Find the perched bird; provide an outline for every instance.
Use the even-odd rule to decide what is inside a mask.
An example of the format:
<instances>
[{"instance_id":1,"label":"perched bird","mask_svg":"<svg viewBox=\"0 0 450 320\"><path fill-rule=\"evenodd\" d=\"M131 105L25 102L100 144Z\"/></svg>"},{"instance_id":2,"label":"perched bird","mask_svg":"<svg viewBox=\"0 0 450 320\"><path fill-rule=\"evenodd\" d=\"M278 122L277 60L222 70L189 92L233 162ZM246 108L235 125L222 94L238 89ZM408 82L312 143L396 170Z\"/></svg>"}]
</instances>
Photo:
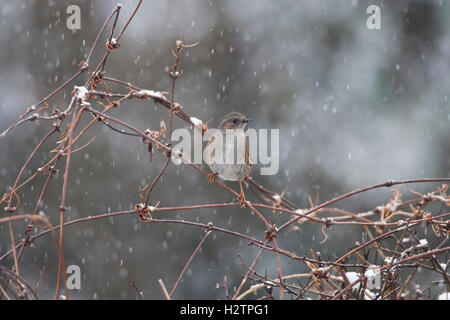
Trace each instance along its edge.
<instances>
[{"instance_id":1,"label":"perched bird","mask_svg":"<svg viewBox=\"0 0 450 320\"><path fill-rule=\"evenodd\" d=\"M252 121L239 112L232 112L224 116L219 126L220 133L223 139L217 139L214 135L209 139L204 156L205 161L209 166L212 172L208 176L208 182L212 183L217 176L224 180L231 181L239 181L241 193L238 198L241 206L245 205L245 198L242 185L242 181L250 175L252 167L248 138L245 136L245 144L235 143L237 138L227 142L227 134L231 136L238 136L239 129L244 131L247 123ZM218 161L215 157L215 150L221 148L223 157L222 161ZM233 159L232 163L227 163L224 159ZM240 164L239 157L244 160Z\"/></svg>"}]
</instances>

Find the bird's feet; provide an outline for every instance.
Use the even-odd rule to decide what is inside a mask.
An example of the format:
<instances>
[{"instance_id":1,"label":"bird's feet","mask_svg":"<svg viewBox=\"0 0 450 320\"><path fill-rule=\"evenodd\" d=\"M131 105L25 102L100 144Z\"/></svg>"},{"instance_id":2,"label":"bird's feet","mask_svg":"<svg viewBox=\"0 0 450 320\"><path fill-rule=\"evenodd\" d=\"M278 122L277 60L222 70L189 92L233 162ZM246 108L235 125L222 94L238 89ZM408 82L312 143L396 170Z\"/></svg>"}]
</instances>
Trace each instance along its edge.
<instances>
[{"instance_id":1,"label":"bird's feet","mask_svg":"<svg viewBox=\"0 0 450 320\"><path fill-rule=\"evenodd\" d=\"M247 200L246 202L245 196L243 192L241 192L237 198L237 200L239 203L240 207L242 207L242 208L246 206Z\"/></svg>"},{"instance_id":2,"label":"bird's feet","mask_svg":"<svg viewBox=\"0 0 450 320\"><path fill-rule=\"evenodd\" d=\"M212 184L214 182L215 178L218 174L217 172L212 172L214 173L209 173L207 176L208 184Z\"/></svg>"},{"instance_id":3,"label":"bird's feet","mask_svg":"<svg viewBox=\"0 0 450 320\"><path fill-rule=\"evenodd\" d=\"M242 179L240 182L239 180L240 187L240 191L241 191L238 197L237 196L237 200L239 203L240 207L245 207L247 205L247 201L246 201L242 184Z\"/></svg>"}]
</instances>

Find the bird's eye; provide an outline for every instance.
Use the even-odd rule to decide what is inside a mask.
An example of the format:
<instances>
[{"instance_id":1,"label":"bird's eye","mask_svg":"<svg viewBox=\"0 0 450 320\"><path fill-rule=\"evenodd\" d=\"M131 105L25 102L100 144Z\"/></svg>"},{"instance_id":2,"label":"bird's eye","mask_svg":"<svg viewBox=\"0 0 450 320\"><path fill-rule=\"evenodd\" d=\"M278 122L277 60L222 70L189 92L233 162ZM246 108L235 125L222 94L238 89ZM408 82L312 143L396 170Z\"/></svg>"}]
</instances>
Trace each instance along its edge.
<instances>
[{"instance_id":1,"label":"bird's eye","mask_svg":"<svg viewBox=\"0 0 450 320\"><path fill-rule=\"evenodd\" d=\"M239 120L235 119L234 118L233 123L237 124L239 122L237 121Z\"/></svg>"}]
</instances>

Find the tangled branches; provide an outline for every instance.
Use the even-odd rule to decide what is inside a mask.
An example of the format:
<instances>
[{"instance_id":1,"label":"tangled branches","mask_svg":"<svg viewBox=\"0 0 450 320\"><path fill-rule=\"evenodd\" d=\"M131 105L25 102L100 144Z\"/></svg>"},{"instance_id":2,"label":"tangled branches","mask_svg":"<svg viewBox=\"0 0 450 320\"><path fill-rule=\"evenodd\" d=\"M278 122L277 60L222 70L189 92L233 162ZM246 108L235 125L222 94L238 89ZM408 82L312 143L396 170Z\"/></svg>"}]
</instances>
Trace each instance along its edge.
<instances>
[{"instance_id":1,"label":"tangled branches","mask_svg":"<svg viewBox=\"0 0 450 320\"><path fill-rule=\"evenodd\" d=\"M199 43L189 44L180 39L170 51L175 61L168 71L170 92L146 89L110 76L106 67L109 55L122 48L119 41L139 8L140 2L118 34L114 36L121 5L116 6L103 24L85 61L80 62L78 71L64 83L36 104L30 107L0 135L0 142L16 128L26 123L41 119L40 125L50 128L36 145L26 160L10 189L0 200L6 215L0 218L0 223L7 224L12 248L0 256L0 263L12 255L14 260L13 268L0 267L0 296L5 299L16 298L38 298L37 289L29 285L20 272L20 262L27 247L34 246L37 239L49 234L53 236L59 258L55 297L68 299L69 294L63 245L65 227L116 216L135 215L144 223L159 224L180 224L188 228L201 228L205 232L169 291L161 278L159 283L166 298L172 299L185 273L212 233L223 233L235 238L244 240L257 250L252 260L237 253L244 274L236 289L230 290L226 277L218 286L224 289L225 297L238 300L251 297L255 294L261 299L418 299L429 296L432 286L444 285L443 295L450 290L447 255L450 248L447 243L450 230L448 184L450 178L439 178L389 181L349 192L322 203L310 200L310 208L300 208L287 198L284 191L273 192L249 177L248 183L259 202L244 201L243 206L252 212L256 223L261 223L266 230L263 234L251 236L218 225L214 222L202 223L164 217L165 212L184 211L211 208L242 207L237 198L240 194L225 183L215 178L210 180L235 199L231 202L198 204L186 206L161 206L162 201L151 196L174 157L183 159L190 174L204 175L204 183L208 183L208 173L190 159L185 153L173 148L170 138L174 129L173 116L178 117L193 129L205 133L208 129L206 122L191 116L181 104L175 101L175 85L182 75L180 52L194 48ZM154 152L159 152L165 160L157 175L135 196L142 201L131 204L132 210L118 211L70 220L66 217L70 175L73 165L72 154L96 144L92 136L86 144L78 146L81 137L86 137L93 126L102 126L119 134L131 136L145 145L151 162ZM362 237L340 257L324 258L320 252L311 252L300 255L282 248L278 241L286 230L291 235L307 224L320 229L323 235L322 243L327 242L330 228L359 228L363 230ZM366 212L353 212L333 206L340 201L379 188L389 188L413 183L442 183L425 194L410 190L412 197L405 200L399 189L393 189L392 198L385 204ZM110 111L135 99L148 101L168 111L168 125L163 121L158 129L142 129L111 115ZM31 212L26 214L16 214L22 203L18 193L40 176L47 176ZM54 109L49 117L42 112L48 108L47 102L57 93L79 78L80 74L89 74L89 79L83 84L75 85L65 110ZM64 173L59 206L44 214L39 208L44 198L49 196L48 187L60 170ZM58 134L59 139L44 164L25 177L31 162L46 141ZM113 21L103 57L91 72L91 57L107 25ZM276 278L258 272L256 268L264 251L272 255L276 266ZM308 272L288 273L281 257L308 267ZM436 278L431 282L417 285L415 278L420 270L427 270ZM23 219L29 223L19 241L12 223ZM121 86L124 92L112 92L110 83ZM419 227L429 231L426 238L419 234ZM439 239L439 243L433 246L428 236ZM131 284L142 298L135 281L130 278ZM82 127L82 118L90 119Z\"/></svg>"}]
</instances>

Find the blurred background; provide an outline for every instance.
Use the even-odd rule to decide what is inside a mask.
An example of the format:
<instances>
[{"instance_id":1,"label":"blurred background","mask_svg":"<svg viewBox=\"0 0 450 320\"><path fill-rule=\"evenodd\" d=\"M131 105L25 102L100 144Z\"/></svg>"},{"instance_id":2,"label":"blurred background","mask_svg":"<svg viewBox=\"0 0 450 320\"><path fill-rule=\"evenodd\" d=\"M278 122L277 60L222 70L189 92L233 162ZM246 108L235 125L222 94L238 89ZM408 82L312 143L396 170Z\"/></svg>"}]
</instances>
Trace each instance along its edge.
<instances>
[{"instance_id":1,"label":"blurred background","mask_svg":"<svg viewBox=\"0 0 450 320\"><path fill-rule=\"evenodd\" d=\"M272 191L282 192L300 208L309 207L308 198L319 192L321 202L351 190L392 179L450 176L450 76L450 1L339 1L331 0L293 1L144 1L120 42L121 46L111 54L106 65L106 75L126 81L142 88L170 92L170 80L166 72L175 60L168 49L183 37L186 43L201 42L195 48L183 50L181 60L182 76L177 80L175 98L188 114L216 125L227 112L240 111L253 120L252 128L280 129L280 170L275 176L260 176L256 169L252 177ZM85 59L103 23L116 4L112 1L1 1L0 27L0 131L6 129L26 108L44 97L78 70L77 64ZM63 233L66 264L80 266L82 274L81 290L69 291L73 299L136 299L136 292L129 282L131 277L147 299L164 299L157 281L161 277L170 290L204 233L201 229L180 225L141 223L135 214L68 226ZM151 164L141 139L120 135L102 126L93 126L79 145L96 136L88 147L72 155L67 203L69 220L132 208L138 201L139 188L152 181L166 160L156 151ZM236 255L240 252L249 265L258 251L244 241L215 232L207 240L187 271L175 294L178 299L225 299L224 290L215 286L226 277L230 290L235 289L245 271ZM150 205L162 200L162 207L228 202L233 198L217 185L208 185L206 179L190 167L171 164L151 194ZM328 241L318 244L324 238L318 225L303 224L297 234L286 230L278 239L279 246L300 255L310 254L310 249L321 252L323 257L337 258L361 238L362 227L334 227L328 230ZM29 154L51 127L50 121L27 122L0 141L0 192L8 192ZM220 208L161 213L156 217L208 222L262 239L265 227L248 209ZM50 236L36 240L36 248L26 248L21 264L21 274L32 284L36 284L45 265L45 274L38 291L42 298L54 298L58 253ZM158 129L162 118L168 123L168 111L150 101L132 99L110 113L140 129ZM371 210L391 197L389 189L380 189L340 202L336 206L357 212ZM55 225L59 220L59 205L63 178L61 173L52 181L41 208ZM46 179L42 175L21 191L20 213L31 212ZM85 74L49 101L49 111L66 108L74 85L82 85L89 75ZM51 158L49 152L60 138L53 136L28 166L24 179ZM72 31L66 27L66 7L73 3L81 8L81 30ZM372 3L381 7L381 30L368 30L366 8ZM277 277L276 264L273 253L264 253L256 271ZM138 2L123 0L117 30L121 28ZM0 224L0 255L10 249L8 224ZM91 59L91 69L102 59L110 24ZM291 262L281 257L285 274L309 271L303 264ZM16 239L21 239L27 223L15 222ZM431 190L435 184L410 186L417 191ZM10 268L14 262L11 256L1 264ZM174 127L189 127L176 117ZM422 277L425 282L434 279L425 271ZM277 218L272 212L266 212L274 222ZM126 92L123 88L113 86L115 91ZM440 241L429 234L428 241ZM238 183L228 182L237 191ZM62 173L64 160L58 165ZM400 190L409 197L405 187Z\"/></svg>"}]
</instances>

